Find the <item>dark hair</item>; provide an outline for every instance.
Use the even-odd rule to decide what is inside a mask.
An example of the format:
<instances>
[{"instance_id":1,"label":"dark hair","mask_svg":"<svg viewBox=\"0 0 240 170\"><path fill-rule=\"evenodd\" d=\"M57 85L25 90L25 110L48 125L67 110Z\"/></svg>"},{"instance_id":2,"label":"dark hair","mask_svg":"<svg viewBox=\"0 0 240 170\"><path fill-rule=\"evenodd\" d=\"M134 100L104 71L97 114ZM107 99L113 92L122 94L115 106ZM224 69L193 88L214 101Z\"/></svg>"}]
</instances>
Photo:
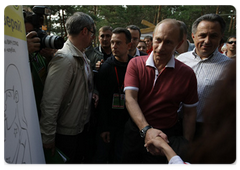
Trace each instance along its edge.
<instances>
[{"instance_id":1,"label":"dark hair","mask_svg":"<svg viewBox=\"0 0 240 170\"><path fill-rule=\"evenodd\" d=\"M141 37L141 32L139 27L135 25L130 25L125 28L132 30L137 30L139 33L139 37Z\"/></svg>"},{"instance_id":2,"label":"dark hair","mask_svg":"<svg viewBox=\"0 0 240 170\"><path fill-rule=\"evenodd\" d=\"M99 31L99 32L101 31L105 32L103 31L107 31L110 30L112 33L113 30L111 26L104 26L100 28Z\"/></svg>"},{"instance_id":3,"label":"dark hair","mask_svg":"<svg viewBox=\"0 0 240 170\"><path fill-rule=\"evenodd\" d=\"M138 41L141 42L143 42L146 46L146 42L143 40Z\"/></svg>"},{"instance_id":4,"label":"dark hair","mask_svg":"<svg viewBox=\"0 0 240 170\"><path fill-rule=\"evenodd\" d=\"M235 35L231 35L233 36L228 37L227 42L232 38L235 38L236 40L236 36Z\"/></svg>"},{"instance_id":5,"label":"dark hair","mask_svg":"<svg viewBox=\"0 0 240 170\"><path fill-rule=\"evenodd\" d=\"M126 43L130 43L131 41L131 35L130 31L125 28L117 27L119 28L115 28L112 33L115 34L117 34L124 33L126 37Z\"/></svg>"},{"instance_id":6,"label":"dark hair","mask_svg":"<svg viewBox=\"0 0 240 170\"><path fill-rule=\"evenodd\" d=\"M144 40L146 39L150 39L152 42L153 38L152 36L146 36L145 35Z\"/></svg>"},{"instance_id":7,"label":"dark hair","mask_svg":"<svg viewBox=\"0 0 240 170\"><path fill-rule=\"evenodd\" d=\"M202 21L218 22L220 24L221 28L222 35L224 33L226 26L226 24L222 17L218 16L220 15L214 14L206 14L202 16L195 20L192 26L192 33L195 34L197 30L198 24Z\"/></svg>"},{"instance_id":8,"label":"dark hair","mask_svg":"<svg viewBox=\"0 0 240 170\"><path fill-rule=\"evenodd\" d=\"M24 19L24 23L28 23L33 24L32 21L33 16L32 18L33 13L28 11L23 11Z\"/></svg>"},{"instance_id":9,"label":"dark hair","mask_svg":"<svg viewBox=\"0 0 240 170\"><path fill-rule=\"evenodd\" d=\"M178 20L178 21L181 25L183 29L183 32L186 36L187 34L187 28L186 24L182 21Z\"/></svg>"}]
</instances>

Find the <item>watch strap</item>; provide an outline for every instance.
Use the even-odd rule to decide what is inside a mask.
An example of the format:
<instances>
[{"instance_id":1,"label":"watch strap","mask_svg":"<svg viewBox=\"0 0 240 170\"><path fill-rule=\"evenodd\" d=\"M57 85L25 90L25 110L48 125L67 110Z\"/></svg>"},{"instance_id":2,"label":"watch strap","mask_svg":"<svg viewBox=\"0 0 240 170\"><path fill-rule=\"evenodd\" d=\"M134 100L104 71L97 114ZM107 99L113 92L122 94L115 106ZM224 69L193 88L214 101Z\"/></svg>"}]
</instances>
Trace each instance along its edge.
<instances>
[{"instance_id":1,"label":"watch strap","mask_svg":"<svg viewBox=\"0 0 240 170\"><path fill-rule=\"evenodd\" d=\"M140 131L140 135L143 139L146 135L147 130L148 130L154 127L151 126L149 125L145 127Z\"/></svg>"}]
</instances>

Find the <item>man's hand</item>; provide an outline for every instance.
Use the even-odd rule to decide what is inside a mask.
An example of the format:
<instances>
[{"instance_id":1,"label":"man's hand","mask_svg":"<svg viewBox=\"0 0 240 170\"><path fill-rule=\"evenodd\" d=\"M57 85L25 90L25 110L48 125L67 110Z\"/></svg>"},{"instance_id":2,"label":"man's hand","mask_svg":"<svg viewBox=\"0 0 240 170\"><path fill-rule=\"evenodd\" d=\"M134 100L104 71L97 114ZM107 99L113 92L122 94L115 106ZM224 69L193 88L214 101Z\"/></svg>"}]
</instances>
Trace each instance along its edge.
<instances>
[{"instance_id":1,"label":"man's hand","mask_svg":"<svg viewBox=\"0 0 240 170\"><path fill-rule=\"evenodd\" d=\"M53 141L53 142L45 144L43 144L43 148L47 150L51 150L52 154L52 156L54 156L55 150L55 141Z\"/></svg>"},{"instance_id":2,"label":"man's hand","mask_svg":"<svg viewBox=\"0 0 240 170\"><path fill-rule=\"evenodd\" d=\"M105 143L110 143L110 132L102 132L104 133L100 133L102 134L100 135Z\"/></svg>"},{"instance_id":3,"label":"man's hand","mask_svg":"<svg viewBox=\"0 0 240 170\"><path fill-rule=\"evenodd\" d=\"M169 143L167 136L167 135L160 130L152 128L148 130L145 137L145 144L146 144L150 141L156 138L156 137L160 137L167 143ZM147 148L148 152L149 152L154 155L164 155L161 149L154 146L155 145L151 145Z\"/></svg>"},{"instance_id":4,"label":"man's hand","mask_svg":"<svg viewBox=\"0 0 240 170\"><path fill-rule=\"evenodd\" d=\"M147 151L151 153L153 155L165 155L167 158L169 162L172 157L178 155L175 152L168 144L163 138L158 136L158 137L155 138L148 141L144 146L146 147ZM162 151L160 152L155 152L155 150L156 148L160 150Z\"/></svg>"},{"instance_id":5,"label":"man's hand","mask_svg":"<svg viewBox=\"0 0 240 170\"><path fill-rule=\"evenodd\" d=\"M95 66L95 69L98 71L100 69L101 65L104 61L102 58L101 61L98 61Z\"/></svg>"},{"instance_id":6,"label":"man's hand","mask_svg":"<svg viewBox=\"0 0 240 170\"><path fill-rule=\"evenodd\" d=\"M26 35L27 40L28 50L29 54L31 54L35 52L36 51L40 50L40 38L36 37L37 36L37 32L33 31L32 31Z\"/></svg>"},{"instance_id":7,"label":"man's hand","mask_svg":"<svg viewBox=\"0 0 240 170\"><path fill-rule=\"evenodd\" d=\"M99 101L99 96L96 94L94 92L92 97L94 101L94 105L96 109Z\"/></svg>"}]
</instances>

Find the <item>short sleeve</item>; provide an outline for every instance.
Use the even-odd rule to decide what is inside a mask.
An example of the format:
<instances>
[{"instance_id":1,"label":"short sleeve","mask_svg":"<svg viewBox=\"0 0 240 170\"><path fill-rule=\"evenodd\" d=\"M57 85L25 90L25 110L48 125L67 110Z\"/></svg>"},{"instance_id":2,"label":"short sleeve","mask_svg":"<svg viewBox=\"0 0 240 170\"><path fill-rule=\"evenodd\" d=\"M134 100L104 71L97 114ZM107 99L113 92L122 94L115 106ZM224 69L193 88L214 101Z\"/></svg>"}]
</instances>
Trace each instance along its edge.
<instances>
[{"instance_id":1,"label":"short sleeve","mask_svg":"<svg viewBox=\"0 0 240 170\"><path fill-rule=\"evenodd\" d=\"M190 77L191 77L189 83L188 82L188 86L187 90L186 95L183 102L184 106L188 107L192 107L197 106L198 102L198 98L197 85L197 80L194 72L192 70L192 73Z\"/></svg>"},{"instance_id":2,"label":"short sleeve","mask_svg":"<svg viewBox=\"0 0 240 170\"><path fill-rule=\"evenodd\" d=\"M134 59L131 59L128 65L125 76L124 85L124 92L127 89L138 90L139 88L139 75L137 62L137 58L132 58Z\"/></svg>"}]
</instances>

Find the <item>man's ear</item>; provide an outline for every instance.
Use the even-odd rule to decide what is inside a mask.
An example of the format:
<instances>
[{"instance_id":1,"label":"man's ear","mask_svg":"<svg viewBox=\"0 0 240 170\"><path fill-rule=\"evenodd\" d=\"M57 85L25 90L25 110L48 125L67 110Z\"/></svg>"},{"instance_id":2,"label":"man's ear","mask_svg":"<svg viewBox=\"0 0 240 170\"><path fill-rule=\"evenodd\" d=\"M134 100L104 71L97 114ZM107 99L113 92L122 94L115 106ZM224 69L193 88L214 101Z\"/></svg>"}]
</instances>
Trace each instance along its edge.
<instances>
[{"instance_id":1,"label":"man's ear","mask_svg":"<svg viewBox=\"0 0 240 170\"><path fill-rule=\"evenodd\" d=\"M87 27L84 27L82 31L83 36L84 35L87 35L88 34L88 30Z\"/></svg>"},{"instance_id":2,"label":"man's ear","mask_svg":"<svg viewBox=\"0 0 240 170\"><path fill-rule=\"evenodd\" d=\"M131 41L129 44L128 42L128 50L130 50L132 45Z\"/></svg>"},{"instance_id":3,"label":"man's ear","mask_svg":"<svg viewBox=\"0 0 240 170\"><path fill-rule=\"evenodd\" d=\"M193 33L191 34L193 41L195 37L195 35Z\"/></svg>"}]
</instances>

